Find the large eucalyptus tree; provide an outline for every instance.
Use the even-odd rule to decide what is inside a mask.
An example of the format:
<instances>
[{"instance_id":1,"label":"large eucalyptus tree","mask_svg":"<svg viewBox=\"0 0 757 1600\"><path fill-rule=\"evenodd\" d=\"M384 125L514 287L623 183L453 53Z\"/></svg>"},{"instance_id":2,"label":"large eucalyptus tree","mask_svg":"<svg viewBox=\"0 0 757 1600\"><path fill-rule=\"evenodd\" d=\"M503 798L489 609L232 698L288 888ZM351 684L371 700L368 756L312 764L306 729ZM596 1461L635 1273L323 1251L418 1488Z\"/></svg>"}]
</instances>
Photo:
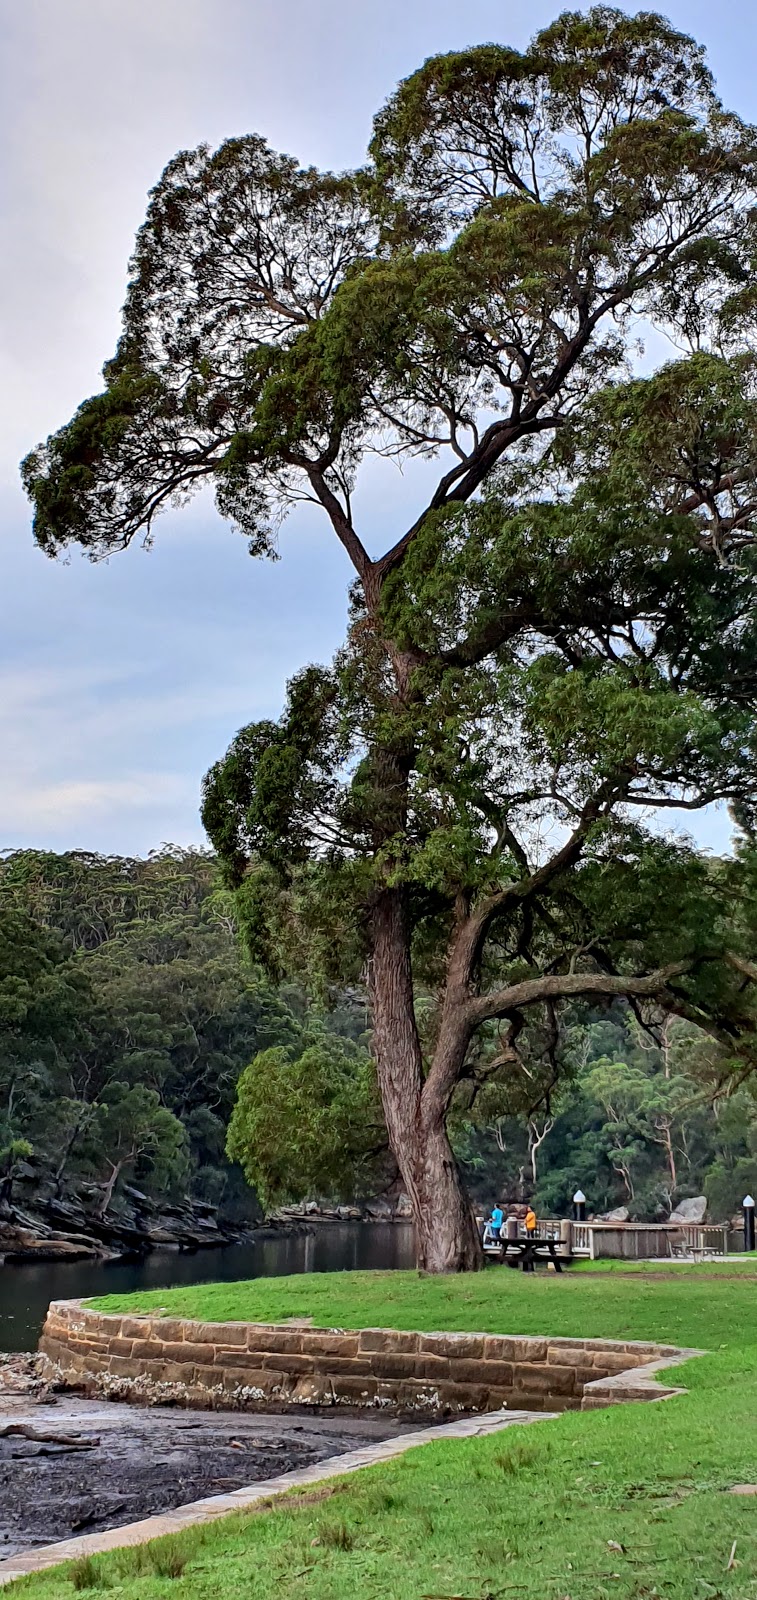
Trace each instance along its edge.
<instances>
[{"instance_id":1,"label":"large eucalyptus tree","mask_svg":"<svg viewBox=\"0 0 757 1600\"><path fill-rule=\"evenodd\" d=\"M752 968L732 943L730 867L709 866L684 843L644 826L645 812L730 799L749 830L754 792L756 376L752 348L757 133L721 107L701 49L658 16L600 7L563 14L522 53L495 43L431 59L399 87L377 118L366 168L339 177L299 167L255 135L177 155L154 190L133 258L121 340L99 393L24 464L39 544L52 555L74 542L97 558L151 533L156 514L213 478L219 510L244 532L254 555L271 554L281 518L304 497L321 507L356 571L349 640L331 669L307 668L293 682L281 721L245 728L206 780L205 825L240 892L252 948L273 967L282 944L328 973L369 975L375 1058L390 1139L416 1215L420 1262L431 1271L475 1266L479 1242L446 1134L453 1096L518 1065L523 1019L540 1018L547 1043L559 1033L561 1003L580 995L650 1000L704 1023L725 1040L750 1034ZM356 508L364 468L373 455L438 462L436 485L403 526L388 517L383 550L370 552ZM640 336L660 358L656 370L633 364Z\"/></svg>"}]
</instances>

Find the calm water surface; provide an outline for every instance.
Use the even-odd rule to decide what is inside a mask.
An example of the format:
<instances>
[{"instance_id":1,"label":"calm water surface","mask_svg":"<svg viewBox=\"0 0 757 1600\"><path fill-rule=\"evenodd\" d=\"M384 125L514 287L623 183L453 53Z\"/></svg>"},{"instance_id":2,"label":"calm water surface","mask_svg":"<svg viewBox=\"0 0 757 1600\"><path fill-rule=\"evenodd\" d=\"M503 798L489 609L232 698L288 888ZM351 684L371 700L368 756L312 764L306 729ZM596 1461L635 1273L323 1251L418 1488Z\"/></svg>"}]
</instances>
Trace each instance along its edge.
<instances>
[{"instance_id":1,"label":"calm water surface","mask_svg":"<svg viewBox=\"0 0 757 1600\"><path fill-rule=\"evenodd\" d=\"M309 1234L254 1238L248 1243L190 1254L156 1251L142 1261L126 1263L27 1263L0 1267L0 1352L34 1350L50 1300L217 1281L231 1282L250 1278L336 1270L409 1268L414 1265L413 1231L410 1224L332 1223L316 1227Z\"/></svg>"}]
</instances>

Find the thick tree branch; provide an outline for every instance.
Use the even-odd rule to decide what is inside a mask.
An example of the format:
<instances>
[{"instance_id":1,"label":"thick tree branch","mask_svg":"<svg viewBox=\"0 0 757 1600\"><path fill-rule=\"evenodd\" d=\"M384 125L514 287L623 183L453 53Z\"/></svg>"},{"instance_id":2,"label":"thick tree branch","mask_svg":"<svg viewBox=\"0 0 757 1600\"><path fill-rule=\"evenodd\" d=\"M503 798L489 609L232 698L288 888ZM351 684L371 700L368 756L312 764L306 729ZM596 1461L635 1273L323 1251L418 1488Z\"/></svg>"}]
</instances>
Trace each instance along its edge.
<instances>
[{"instance_id":1,"label":"thick tree branch","mask_svg":"<svg viewBox=\"0 0 757 1600\"><path fill-rule=\"evenodd\" d=\"M322 473L315 466L309 465L306 470L315 494L327 513L338 537L367 590L371 583L374 565L348 517L336 496L326 483Z\"/></svg>"},{"instance_id":2,"label":"thick tree branch","mask_svg":"<svg viewBox=\"0 0 757 1600\"><path fill-rule=\"evenodd\" d=\"M560 875L577 863L592 826L610 805L622 797L625 785L617 779L613 783L607 782L583 807L576 826L562 847L539 868L510 883L480 903L457 933L449 959L448 976L452 989L467 990L483 941L492 922L510 908L528 903Z\"/></svg>"},{"instance_id":3,"label":"thick tree branch","mask_svg":"<svg viewBox=\"0 0 757 1600\"><path fill-rule=\"evenodd\" d=\"M586 995L652 997L662 996L671 979L689 972L696 963L692 960L681 960L644 975L618 975L590 972L541 977L524 981L473 999L469 1002L468 1013L474 1028L487 1020L506 1015L514 1009L555 1000L574 998Z\"/></svg>"}]
</instances>

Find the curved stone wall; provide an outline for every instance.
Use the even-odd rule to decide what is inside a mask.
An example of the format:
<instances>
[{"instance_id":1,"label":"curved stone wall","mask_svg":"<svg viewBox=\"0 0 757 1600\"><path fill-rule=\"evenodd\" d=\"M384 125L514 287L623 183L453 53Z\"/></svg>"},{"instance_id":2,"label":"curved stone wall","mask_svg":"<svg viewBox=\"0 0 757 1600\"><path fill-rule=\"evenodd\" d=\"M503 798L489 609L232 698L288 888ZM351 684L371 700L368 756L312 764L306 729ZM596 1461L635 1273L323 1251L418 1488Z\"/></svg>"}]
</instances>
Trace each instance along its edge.
<instances>
[{"instance_id":1,"label":"curved stone wall","mask_svg":"<svg viewBox=\"0 0 757 1600\"><path fill-rule=\"evenodd\" d=\"M169 1317L104 1315L72 1300L50 1305L40 1344L51 1379L101 1396L147 1404L175 1404L200 1408L267 1410L325 1406L376 1407L395 1415L445 1417L512 1407L554 1410L585 1408L638 1399L658 1399L678 1391L654 1381L657 1372L700 1352L649 1343L475 1334L401 1332L384 1329L348 1330L246 1323L198 1323Z\"/></svg>"}]
</instances>

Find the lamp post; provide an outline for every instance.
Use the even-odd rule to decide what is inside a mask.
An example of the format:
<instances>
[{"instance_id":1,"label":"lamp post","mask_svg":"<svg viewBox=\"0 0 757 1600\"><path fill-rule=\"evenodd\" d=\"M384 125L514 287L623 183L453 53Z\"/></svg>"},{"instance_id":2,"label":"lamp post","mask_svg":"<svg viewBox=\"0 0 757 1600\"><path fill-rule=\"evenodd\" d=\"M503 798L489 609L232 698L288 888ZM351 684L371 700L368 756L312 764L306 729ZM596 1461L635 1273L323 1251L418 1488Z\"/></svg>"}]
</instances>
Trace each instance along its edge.
<instances>
[{"instance_id":1,"label":"lamp post","mask_svg":"<svg viewBox=\"0 0 757 1600\"><path fill-rule=\"evenodd\" d=\"M744 1227L745 1251L750 1252L755 1250L755 1201L751 1195L746 1195L742 1203Z\"/></svg>"},{"instance_id":2,"label":"lamp post","mask_svg":"<svg viewBox=\"0 0 757 1600\"><path fill-rule=\"evenodd\" d=\"M586 1198L582 1190L577 1189L573 1196L573 1220L577 1222L584 1222L586 1219Z\"/></svg>"}]
</instances>

